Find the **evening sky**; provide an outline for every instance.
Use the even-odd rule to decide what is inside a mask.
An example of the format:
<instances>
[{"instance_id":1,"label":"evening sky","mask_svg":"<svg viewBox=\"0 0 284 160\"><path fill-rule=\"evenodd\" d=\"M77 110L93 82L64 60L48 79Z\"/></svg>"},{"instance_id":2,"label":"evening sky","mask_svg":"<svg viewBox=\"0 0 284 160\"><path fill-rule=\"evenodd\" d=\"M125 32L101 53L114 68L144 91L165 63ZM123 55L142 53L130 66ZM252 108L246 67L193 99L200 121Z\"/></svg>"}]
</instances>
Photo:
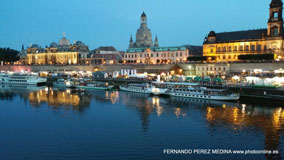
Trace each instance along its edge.
<instances>
[{"instance_id":1,"label":"evening sky","mask_svg":"<svg viewBox=\"0 0 284 160\"><path fill-rule=\"evenodd\" d=\"M198 45L202 45L205 36L212 30L219 32L266 28L269 14L269 6L270 0L0 0L0 15L1 19L0 24L0 47L8 47L16 49L20 49L22 44L26 46L35 43L44 47L53 41L58 42L62 36L63 31L72 44L74 40L81 40L92 49L102 46L114 46L120 50L124 50L128 48L130 35L133 34L134 38L137 30L140 24L140 15L144 10L148 17L148 25L152 31L153 37L157 34L159 39L160 46L175 46L187 44Z\"/></svg>"}]
</instances>

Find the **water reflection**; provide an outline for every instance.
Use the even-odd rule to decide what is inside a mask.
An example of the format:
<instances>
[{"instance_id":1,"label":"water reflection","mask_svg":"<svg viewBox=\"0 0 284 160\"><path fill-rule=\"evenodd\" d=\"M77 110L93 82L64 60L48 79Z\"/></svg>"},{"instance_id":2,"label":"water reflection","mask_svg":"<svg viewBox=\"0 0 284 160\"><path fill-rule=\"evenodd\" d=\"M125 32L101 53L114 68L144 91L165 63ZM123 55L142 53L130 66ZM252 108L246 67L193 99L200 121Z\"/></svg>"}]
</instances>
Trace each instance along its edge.
<instances>
[{"instance_id":1,"label":"water reflection","mask_svg":"<svg viewBox=\"0 0 284 160\"><path fill-rule=\"evenodd\" d=\"M190 118L194 114L200 116L198 118L204 121L210 133L209 135L213 136L224 131L229 134L237 134L243 132L261 133L264 137L264 149L271 150L283 150L280 137L283 136L284 120L284 110L282 104L273 107L260 104L252 104L248 102L242 102L236 103L194 99L174 97L170 98L152 97L148 95L140 93L123 92L115 91L89 91L63 90L44 87L42 88L16 88L12 86L3 86L0 90L0 100L12 100L16 95L20 95L21 98L30 103L32 107L39 107L46 104L54 110L62 108L75 110L81 112L86 111L86 109L90 107L93 99L96 103L104 103L110 105L122 106L129 110L135 111L141 120L141 127L143 132L147 134L151 121L164 117L170 117L176 119L182 119ZM267 156L267 159L280 159L282 155ZM87 115L88 111L83 114Z\"/></svg>"}]
</instances>

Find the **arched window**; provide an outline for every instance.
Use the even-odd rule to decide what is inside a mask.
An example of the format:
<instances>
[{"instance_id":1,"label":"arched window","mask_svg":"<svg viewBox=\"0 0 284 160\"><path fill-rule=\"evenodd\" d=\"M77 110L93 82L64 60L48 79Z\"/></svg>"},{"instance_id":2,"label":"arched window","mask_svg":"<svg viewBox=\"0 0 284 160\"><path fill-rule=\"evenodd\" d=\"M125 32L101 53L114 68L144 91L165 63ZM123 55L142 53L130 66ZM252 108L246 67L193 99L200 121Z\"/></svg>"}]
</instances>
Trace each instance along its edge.
<instances>
[{"instance_id":1,"label":"arched window","mask_svg":"<svg viewBox=\"0 0 284 160\"><path fill-rule=\"evenodd\" d=\"M235 46L234 49L234 51L237 51L237 46Z\"/></svg>"},{"instance_id":2,"label":"arched window","mask_svg":"<svg viewBox=\"0 0 284 160\"><path fill-rule=\"evenodd\" d=\"M251 51L255 51L255 45L252 45L251 47Z\"/></svg>"},{"instance_id":3,"label":"arched window","mask_svg":"<svg viewBox=\"0 0 284 160\"><path fill-rule=\"evenodd\" d=\"M257 45L257 51L261 51L261 45Z\"/></svg>"},{"instance_id":4,"label":"arched window","mask_svg":"<svg viewBox=\"0 0 284 160\"><path fill-rule=\"evenodd\" d=\"M249 46L247 44L245 47L245 51L249 51Z\"/></svg>"},{"instance_id":5,"label":"arched window","mask_svg":"<svg viewBox=\"0 0 284 160\"><path fill-rule=\"evenodd\" d=\"M273 36L278 36L279 32L278 33L278 29L279 28L275 27L273 29Z\"/></svg>"}]
</instances>

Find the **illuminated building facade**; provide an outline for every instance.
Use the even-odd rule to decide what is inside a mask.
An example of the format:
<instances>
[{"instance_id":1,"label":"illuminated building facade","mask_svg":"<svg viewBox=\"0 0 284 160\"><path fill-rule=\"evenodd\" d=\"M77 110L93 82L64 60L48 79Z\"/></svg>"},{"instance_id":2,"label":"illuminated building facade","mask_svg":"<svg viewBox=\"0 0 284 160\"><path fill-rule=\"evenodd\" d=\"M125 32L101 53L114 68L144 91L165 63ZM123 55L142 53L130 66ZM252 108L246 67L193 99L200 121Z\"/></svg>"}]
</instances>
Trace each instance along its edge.
<instances>
[{"instance_id":1,"label":"illuminated building facade","mask_svg":"<svg viewBox=\"0 0 284 160\"><path fill-rule=\"evenodd\" d=\"M70 44L69 40L65 38L65 36L59 41L58 45L56 42L52 42L50 45L45 48L41 48L39 45L35 44L31 45L27 50L27 59L26 63L30 65L45 65L50 64L48 65L56 64L69 65L74 64L78 64L79 62L79 58L87 58L89 54L89 51L88 46L86 46L83 42L79 41L74 42L74 45Z\"/></svg>"},{"instance_id":2,"label":"illuminated building facade","mask_svg":"<svg viewBox=\"0 0 284 160\"><path fill-rule=\"evenodd\" d=\"M102 46L94 50L92 56L91 56L93 60L92 59L92 64L116 64L121 62L122 60L122 53L118 51L112 46Z\"/></svg>"},{"instance_id":3,"label":"illuminated building facade","mask_svg":"<svg viewBox=\"0 0 284 160\"><path fill-rule=\"evenodd\" d=\"M189 50L185 47L181 46L179 47L160 47L140 48L130 48L124 53L123 60L124 63L135 63L154 64L162 64L175 63L186 62L189 55Z\"/></svg>"},{"instance_id":4,"label":"illuminated building facade","mask_svg":"<svg viewBox=\"0 0 284 160\"><path fill-rule=\"evenodd\" d=\"M278 59L283 60L284 41L283 28L283 18L282 16L283 4L281 0L272 0L269 11L270 11L270 16L268 22L268 28L266 29L251 30L243 31L232 32L216 33L212 30L209 34L205 39L203 46L203 56L208 56L210 61L210 57L214 57L215 61L219 62L238 61L238 56L248 54L258 54L271 53L275 54L275 58Z\"/></svg>"}]
</instances>

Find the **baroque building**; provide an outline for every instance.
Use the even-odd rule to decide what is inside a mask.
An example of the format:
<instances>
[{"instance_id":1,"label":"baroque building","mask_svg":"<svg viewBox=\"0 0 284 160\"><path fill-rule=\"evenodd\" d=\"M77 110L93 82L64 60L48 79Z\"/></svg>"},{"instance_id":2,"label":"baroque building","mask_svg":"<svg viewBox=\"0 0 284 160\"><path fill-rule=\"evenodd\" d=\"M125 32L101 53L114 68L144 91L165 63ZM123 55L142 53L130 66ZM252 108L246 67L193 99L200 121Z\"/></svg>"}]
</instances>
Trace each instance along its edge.
<instances>
[{"instance_id":1,"label":"baroque building","mask_svg":"<svg viewBox=\"0 0 284 160\"><path fill-rule=\"evenodd\" d=\"M80 41L75 41L73 45L71 44L64 34L63 37L58 43L58 45L56 42L52 42L50 45L43 48L36 44L34 44L27 48L27 59L26 63L30 65L35 65L33 64L40 65L45 65L50 64L48 65L57 64L70 64L68 65L74 64L78 64L80 58L87 58L89 54L89 50L87 45Z\"/></svg>"},{"instance_id":2,"label":"baroque building","mask_svg":"<svg viewBox=\"0 0 284 160\"><path fill-rule=\"evenodd\" d=\"M189 55L189 51L186 47L182 46L177 46L179 47L159 47L139 48L129 48L124 54L123 59L124 63L135 63L154 64L162 64L175 63L186 62Z\"/></svg>"},{"instance_id":3,"label":"baroque building","mask_svg":"<svg viewBox=\"0 0 284 160\"><path fill-rule=\"evenodd\" d=\"M147 16L144 11L141 16L141 22L140 27L137 31L136 36L136 42L133 41L132 34L130 38L129 48L133 48L150 47L157 47L159 46L158 41L157 35L155 39L155 44L153 44L152 35L151 31L148 27L147 22Z\"/></svg>"},{"instance_id":4,"label":"baroque building","mask_svg":"<svg viewBox=\"0 0 284 160\"><path fill-rule=\"evenodd\" d=\"M230 32L216 33L212 30L205 38L203 45L203 55L209 57L209 60L213 60L219 62L238 61L238 56L246 54L259 54L272 53L275 55L275 59L283 60L284 43L283 26L283 18L282 16L283 4L281 0L272 0L270 4L268 25L267 29L250 30L242 31Z\"/></svg>"},{"instance_id":5,"label":"baroque building","mask_svg":"<svg viewBox=\"0 0 284 160\"><path fill-rule=\"evenodd\" d=\"M194 46L188 45L180 46L160 47L159 44L157 35L153 44L151 31L147 26L147 17L145 13L143 12L141 16L141 22L140 27L137 31L136 38L136 42L134 42L132 36L130 37L130 41L129 48L124 53L122 57L123 59L123 63L129 63L152 64L159 64L180 63L187 62L187 57L190 56L195 56L195 54L199 54L198 55L202 54L201 49L202 51L202 47L198 46Z\"/></svg>"}]
</instances>

